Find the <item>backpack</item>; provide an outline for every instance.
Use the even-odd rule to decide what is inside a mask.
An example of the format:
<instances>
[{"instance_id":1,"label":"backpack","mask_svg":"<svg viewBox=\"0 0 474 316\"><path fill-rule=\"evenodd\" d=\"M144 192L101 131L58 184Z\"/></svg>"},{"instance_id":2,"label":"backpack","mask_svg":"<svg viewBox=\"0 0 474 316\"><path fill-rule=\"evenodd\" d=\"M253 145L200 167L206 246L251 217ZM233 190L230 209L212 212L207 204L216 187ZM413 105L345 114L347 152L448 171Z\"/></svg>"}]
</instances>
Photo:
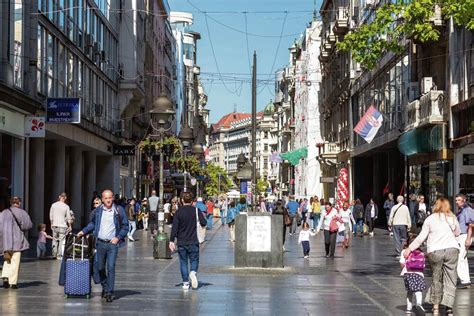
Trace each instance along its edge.
<instances>
[{"instance_id":1,"label":"backpack","mask_svg":"<svg viewBox=\"0 0 474 316\"><path fill-rule=\"evenodd\" d=\"M423 272L423 271L425 267L425 256L423 252L418 249L417 249L410 253L410 254L408 258L405 263L408 272L412 272L414 271L419 272Z\"/></svg>"}]
</instances>

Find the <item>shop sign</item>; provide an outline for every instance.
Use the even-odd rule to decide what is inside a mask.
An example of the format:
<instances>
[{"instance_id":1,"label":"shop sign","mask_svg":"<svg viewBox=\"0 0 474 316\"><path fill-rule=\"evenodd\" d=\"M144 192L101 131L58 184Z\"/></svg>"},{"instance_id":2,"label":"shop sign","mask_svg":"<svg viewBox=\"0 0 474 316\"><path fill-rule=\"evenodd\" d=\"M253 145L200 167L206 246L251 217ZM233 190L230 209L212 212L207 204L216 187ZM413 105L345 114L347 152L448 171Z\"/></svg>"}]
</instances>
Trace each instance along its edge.
<instances>
[{"instance_id":1,"label":"shop sign","mask_svg":"<svg viewBox=\"0 0 474 316\"><path fill-rule=\"evenodd\" d=\"M24 123L25 125L24 115L0 107L0 132L4 132L20 137L24 137L25 129Z\"/></svg>"},{"instance_id":2,"label":"shop sign","mask_svg":"<svg viewBox=\"0 0 474 316\"><path fill-rule=\"evenodd\" d=\"M81 105L80 98L47 98L47 123L80 123L81 115Z\"/></svg>"},{"instance_id":3,"label":"shop sign","mask_svg":"<svg viewBox=\"0 0 474 316\"><path fill-rule=\"evenodd\" d=\"M115 145L113 148L113 155L122 156L134 156L135 154L135 146L131 145Z\"/></svg>"},{"instance_id":4,"label":"shop sign","mask_svg":"<svg viewBox=\"0 0 474 316\"><path fill-rule=\"evenodd\" d=\"M42 116L26 116L25 119L25 137L36 138L44 138L46 129L45 124L46 118Z\"/></svg>"}]
</instances>

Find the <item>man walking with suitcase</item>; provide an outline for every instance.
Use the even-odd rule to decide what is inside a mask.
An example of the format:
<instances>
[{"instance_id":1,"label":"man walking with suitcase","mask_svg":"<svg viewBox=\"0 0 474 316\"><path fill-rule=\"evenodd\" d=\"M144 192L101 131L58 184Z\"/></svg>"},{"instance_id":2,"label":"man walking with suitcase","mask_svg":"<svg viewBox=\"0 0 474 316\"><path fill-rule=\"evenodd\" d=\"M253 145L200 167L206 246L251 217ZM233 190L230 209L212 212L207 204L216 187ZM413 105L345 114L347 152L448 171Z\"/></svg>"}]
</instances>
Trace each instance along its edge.
<instances>
[{"instance_id":1,"label":"man walking with suitcase","mask_svg":"<svg viewBox=\"0 0 474 316\"><path fill-rule=\"evenodd\" d=\"M109 190L105 190L102 194L102 200L103 204L96 209L94 216L91 221L78 235L79 237L92 232L96 239L97 261L97 267L100 278L100 281L103 288L102 297L108 302L112 302L114 298L115 268L118 249L124 242L129 230L127 217L123 208L113 203L114 196L113 192Z\"/></svg>"}]
</instances>

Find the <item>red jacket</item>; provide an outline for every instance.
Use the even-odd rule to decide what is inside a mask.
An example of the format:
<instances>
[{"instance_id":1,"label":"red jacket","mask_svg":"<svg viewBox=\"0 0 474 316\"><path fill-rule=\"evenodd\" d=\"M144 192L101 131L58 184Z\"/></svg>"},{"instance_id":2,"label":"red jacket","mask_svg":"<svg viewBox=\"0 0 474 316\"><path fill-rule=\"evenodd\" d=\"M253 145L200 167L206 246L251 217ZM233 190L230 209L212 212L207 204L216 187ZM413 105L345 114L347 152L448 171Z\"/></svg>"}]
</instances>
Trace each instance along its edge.
<instances>
[{"instance_id":1,"label":"red jacket","mask_svg":"<svg viewBox=\"0 0 474 316\"><path fill-rule=\"evenodd\" d=\"M214 207L214 203L210 201L208 201L207 203L206 201L207 210L208 214L213 214Z\"/></svg>"}]
</instances>

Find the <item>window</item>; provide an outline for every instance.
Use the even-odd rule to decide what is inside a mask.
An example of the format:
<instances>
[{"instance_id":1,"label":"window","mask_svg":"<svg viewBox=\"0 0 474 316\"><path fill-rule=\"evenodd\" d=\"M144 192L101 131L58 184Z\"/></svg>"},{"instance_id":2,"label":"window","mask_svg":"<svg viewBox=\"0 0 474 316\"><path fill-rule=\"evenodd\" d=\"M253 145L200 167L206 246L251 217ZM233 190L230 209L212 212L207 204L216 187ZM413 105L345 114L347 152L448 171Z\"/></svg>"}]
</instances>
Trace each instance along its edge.
<instances>
[{"instance_id":1,"label":"window","mask_svg":"<svg viewBox=\"0 0 474 316\"><path fill-rule=\"evenodd\" d=\"M43 79L45 74L44 67L45 57L46 59L44 48L45 50L44 35L44 30L39 24L38 29L37 50L37 92L40 93L44 94L44 79Z\"/></svg>"},{"instance_id":2,"label":"window","mask_svg":"<svg viewBox=\"0 0 474 316\"><path fill-rule=\"evenodd\" d=\"M14 84L18 87L22 88L22 76L23 66L22 57L23 53L22 49L23 39L23 26L22 28L23 20L23 11L22 9L23 5L22 0L15 0L14 5L14 15L13 44L13 56L14 78Z\"/></svg>"},{"instance_id":3,"label":"window","mask_svg":"<svg viewBox=\"0 0 474 316\"><path fill-rule=\"evenodd\" d=\"M64 97L65 95L66 77L66 55L67 51L63 45L59 43L58 50L58 62L54 64L57 68L57 79L58 85L56 95L59 97Z\"/></svg>"},{"instance_id":4,"label":"window","mask_svg":"<svg viewBox=\"0 0 474 316\"><path fill-rule=\"evenodd\" d=\"M46 60L46 67L47 83L46 94L47 96L51 96L53 92L53 57L54 53L53 48L53 38L51 34L47 33Z\"/></svg>"}]
</instances>

